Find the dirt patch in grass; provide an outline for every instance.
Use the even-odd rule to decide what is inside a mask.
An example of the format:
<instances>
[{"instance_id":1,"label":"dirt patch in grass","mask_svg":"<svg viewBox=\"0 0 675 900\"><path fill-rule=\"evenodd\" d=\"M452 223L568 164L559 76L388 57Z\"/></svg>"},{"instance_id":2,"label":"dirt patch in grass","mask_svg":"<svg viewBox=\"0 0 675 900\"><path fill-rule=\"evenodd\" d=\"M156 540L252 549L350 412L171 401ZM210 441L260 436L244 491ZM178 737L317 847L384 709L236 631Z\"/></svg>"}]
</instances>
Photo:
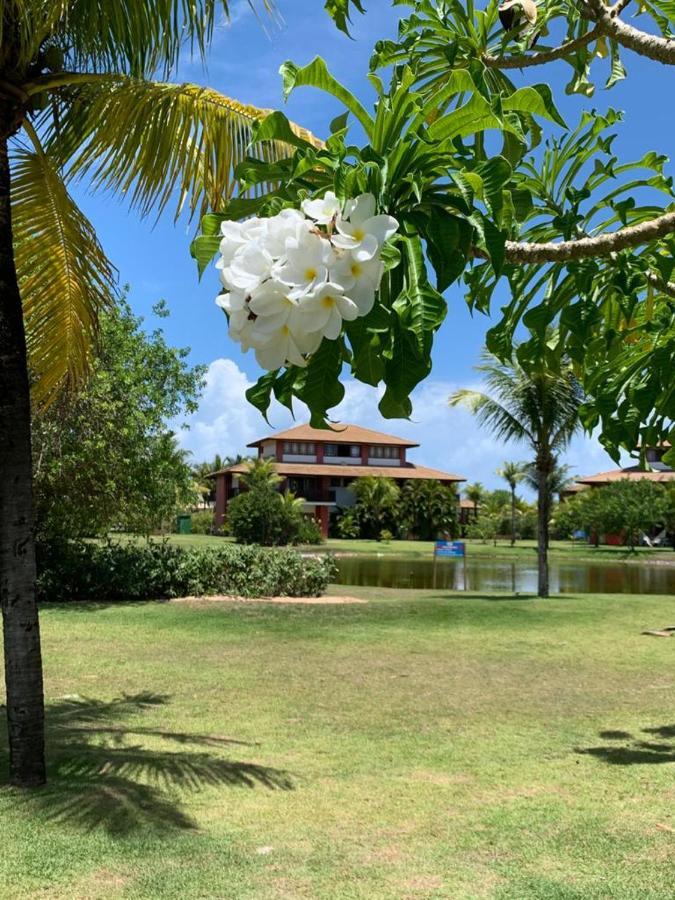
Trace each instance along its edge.
<instances>
[{"instance_id":1,"label":"dirt patch in grass","mask_svg":"<svg viewBox=\"0 0 675 900\"><path fill-rule=\"evenodd\" d=\"M360 598L336 595L315 597L294 597L280 596L255 598L224 595L212 595L210 596L190 596L172 599L171 603L188 603L192 604L205 603L218 603L222 602L233 603L248 603L317 605L365 604L369 601Z\"/></svg>"}]
</instances>

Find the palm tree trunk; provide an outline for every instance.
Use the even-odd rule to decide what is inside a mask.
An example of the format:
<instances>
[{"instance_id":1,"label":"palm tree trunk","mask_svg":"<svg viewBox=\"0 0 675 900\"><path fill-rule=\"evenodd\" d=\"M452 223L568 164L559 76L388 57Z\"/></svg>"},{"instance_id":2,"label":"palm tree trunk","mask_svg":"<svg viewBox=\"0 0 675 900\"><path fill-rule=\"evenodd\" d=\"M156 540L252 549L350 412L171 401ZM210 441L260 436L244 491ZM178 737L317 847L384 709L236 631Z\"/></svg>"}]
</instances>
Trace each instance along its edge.
<instances>
[{"instance_id":1,"label":"palm tree trunk","mask_svg":"<svg viewBox=\"0 0 675 900\"><path fill-rule=\"evenodd\" d=\"M10 781L17 786L34 786L45 782L44 739L44 705L39 625L35 589L36 569L32 514L32 493L30 403L26 348L21 301L14 262L10 200L10 176L6 137L0 137L0 436L0 595L3 623L6 697L10 758Z\"/></svg>"},{"instance_id":2,"label":"palm tree trunk","mask_svg":"<svg viewBox=\"0 0 675 900\"><path fill-rule=\"evenodd\" d=\"M516 506L515 487L511 487L511 546L514 547L516 540L516 530L515 526L516 516Z\"/></svg>"},{"instance_id":3,"label":"palm tree trunk","mask_svg":"<svg viewBox=\"0 0 675 900\"><path fill-rule=\"evenodd\" d=\"M548 467L538 462L537 469L538 494L537 498L538 518L537 538L538 542L537 550L538 558L538 597L549 597L548 545L549 541L548 531L549 527L549 501L548 478Z\"/></svg>"}]
</instances>

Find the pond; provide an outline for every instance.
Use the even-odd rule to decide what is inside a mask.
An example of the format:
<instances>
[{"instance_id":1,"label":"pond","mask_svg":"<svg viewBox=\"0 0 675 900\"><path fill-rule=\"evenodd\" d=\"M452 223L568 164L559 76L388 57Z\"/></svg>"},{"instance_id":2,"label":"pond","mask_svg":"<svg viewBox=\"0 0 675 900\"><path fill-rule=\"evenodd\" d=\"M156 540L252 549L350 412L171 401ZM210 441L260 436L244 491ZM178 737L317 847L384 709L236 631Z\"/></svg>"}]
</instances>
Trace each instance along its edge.
<instances>
[{"instance_id":1,"label":"pond","mask_svg":"<svg viewBox=\"0 0 675 900\"><path fill-rule=\"evenodd\" d=\"M552 593L604 593L675 594L675 565L643 564L582 561L552 561L550 565L550 588ZM339 573L337 580L338 584L423 589L434 588L464 590L464 568L462 560L438 559L435 586L433 559L412 559L360 555L337 558ZM527 593L537 593L537 574L536 561L514 561L468 557L466 568L466 589L472 591L503 591Z\"/></svg>"}]
</instances>

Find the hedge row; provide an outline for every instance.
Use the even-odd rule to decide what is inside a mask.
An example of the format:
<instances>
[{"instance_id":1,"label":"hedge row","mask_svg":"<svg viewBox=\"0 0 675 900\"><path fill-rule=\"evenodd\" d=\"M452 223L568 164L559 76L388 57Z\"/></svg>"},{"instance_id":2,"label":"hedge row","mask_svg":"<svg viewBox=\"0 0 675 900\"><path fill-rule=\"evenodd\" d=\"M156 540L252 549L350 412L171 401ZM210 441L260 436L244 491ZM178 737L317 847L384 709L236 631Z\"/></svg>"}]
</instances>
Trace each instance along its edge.
<instances>
[{"instance_id":1,"label":"hedge row","mask_svg":"<svg viewBox=\"0 0 675 900\"><path fill-rule=\"evenodd\" d=\"M38 595L41 602L79 600L95 601L159 599L191 595L223 594L241 596L319 596L335 576L335 564L331 557L303 557L296 551L288 549L269 550L258 547L227 544L217 548L189 548L173 546L165 542L100 543L68 541L56 544L42 545L38 548Z\"/></svg>"}]
</instances>

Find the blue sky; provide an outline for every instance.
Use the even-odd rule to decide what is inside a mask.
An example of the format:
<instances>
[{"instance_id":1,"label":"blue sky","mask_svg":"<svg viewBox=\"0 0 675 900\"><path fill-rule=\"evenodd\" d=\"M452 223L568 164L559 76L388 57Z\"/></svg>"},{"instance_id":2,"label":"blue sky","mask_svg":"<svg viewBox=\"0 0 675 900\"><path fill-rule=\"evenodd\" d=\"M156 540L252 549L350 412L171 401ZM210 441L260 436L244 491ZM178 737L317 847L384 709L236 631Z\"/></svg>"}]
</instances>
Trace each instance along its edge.
<instances>
[{"instance_id":1,"label":"blue sky","mask_svg":"<svg viewBox=\"0 0 675 900\"><path fill-rule=\"evenodd\" d=\"M120 282L130 284L129 300L135 312L150 318L152 305L160 298L166 298L172 316L162 324L171 343L191 347L191 361L209 365L208 386L199 412L192 418L190 431L181 434L181 442L199 459L240 451L247 442L269 431L259 414L248 407L242 393L260 374L252 355L243 355L228 337L224 316L213 302L218 289L216 272L206 273L200 284L188 247L197 224L143 221L106 196L90 197L78 188L77 195L97 229L103 244L119 271ZM352 41L335 29L318 0L277 0L284 24L263 29L244 0L234 0L232 21L218 27L206 67L186 59L173 80L203 83L239 100L264 107L282 107L279 65L288 58L301 65L320 53L333 73L368 104L372 101L371 89L365 77L374 41L395 35L397 20L405 8L391 8L390 0L366 0L367 16L355 16ZM481 315L470 317L461 288L454 287L447 293L449 315L436 340L433 375L416 393L412 422L385 421L378 415L376 390L348 381L346 402L338 411L342 419L414 438L422 444L417 460L495 487L499 482L493 470L505 459L525 459L524 449L498 446L489 435L478 431L467 412L448 409L444 399L453 388L478 384L474 367L490 320ZM670 109L674 85L671 70L623 52L629 78L609 92L598 89L593 99L564 96L563 89L571 70L562 62L512 75L517 85L546 80L551 84L563 115L574 125L582 108L604 110L610 105L627 113L614 148L623 156L637 159L650 149L666 153L672 145L675 123ZM289 117L322 136L339 108L321 92L299 88L284 109ZM594 439L578 438L565 460L580 474L614 467ZM285 427L290 423L286 411L275 409L271 418L274 426ZM596 83L605 83L606 61L596 64ZM496 295L495 309L507 297Z\"/></svg>"}]
</instances>

